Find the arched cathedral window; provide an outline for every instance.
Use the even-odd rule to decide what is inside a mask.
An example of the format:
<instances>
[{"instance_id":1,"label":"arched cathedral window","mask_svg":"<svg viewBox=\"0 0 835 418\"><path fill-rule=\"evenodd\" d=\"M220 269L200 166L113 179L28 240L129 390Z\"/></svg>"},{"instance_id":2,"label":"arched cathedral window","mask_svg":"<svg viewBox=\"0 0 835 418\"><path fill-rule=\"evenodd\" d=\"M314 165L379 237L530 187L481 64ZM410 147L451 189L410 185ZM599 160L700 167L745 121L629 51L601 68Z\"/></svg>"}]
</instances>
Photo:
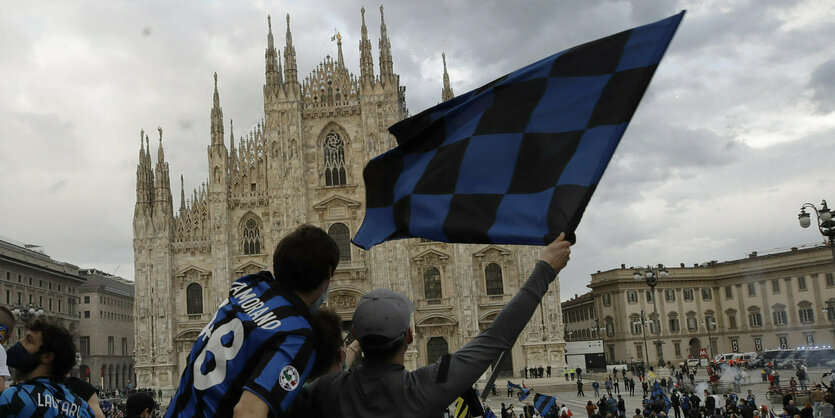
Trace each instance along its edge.
<instances>
[{"instance_id":1,"label":"arched cathedral window","mask_svg":"<svg viewBox=\"0 0 835 418\"><path fill-rule=\"evenodd\" d=\"M261 246L261 240L260 229L257 222L253 219L249 219L244 223L243 234L243 251L245 255L260 254Z\"/></svg>"},{"instance_id":2,"label":"arched cathedral window","mask_svg":"<svg viewBox=\"0 0 835 418\"><path fill-rule=\"evenodd\" d=\"M187 314L199 314L203 313L203 303L202 286L196 283L192 283L188 285L186 292L187 304Z\"/></svg>"},{"instance_id":3,"label":"arched cathedral window","mask_svg":"<svg viewBox=\"0 0 835 418\"><path fill-rule=\"evenodd\" d=\"M425 299L430 300L437 300L442 298L442 293L440 272L437 268L431 267L425 270L423 275L424 281L424 285Z\"/></svg>"},{"instance_id":4,"label":"arched cathedral window","mask_svg":"<svg viewBox=\"0 0 835 418\"><path fill-rule=\"evenodd\" d=\"M502 271L500 266L495 263L491 263L485 268L486 288L487 295L502 295L503 293Z\"/></svg>"},{"instance_id":5,"label":"arched cathedral window","mask_svg":"<svg viewBox=\"0 0 835 418\"><path fill-rule=\"evenodd\" d=\"M348 227L341 223L334 223L328 230L328 234L335 240L340 252L340 261L351 261L350 235Z\"/></svg>"},{"instance_id":6,"label":"arched cathedral window","mask_svg":"<svg viewBox=\"0 0 835 418\"><path fill-rule=\"evenodd\" d=\"M330 131L327 135L323 147L324 152L325 180L325 186L337 186L346 184L345 153L344 143L339 134L334 131Z\"/></svg>"}]
</instances>

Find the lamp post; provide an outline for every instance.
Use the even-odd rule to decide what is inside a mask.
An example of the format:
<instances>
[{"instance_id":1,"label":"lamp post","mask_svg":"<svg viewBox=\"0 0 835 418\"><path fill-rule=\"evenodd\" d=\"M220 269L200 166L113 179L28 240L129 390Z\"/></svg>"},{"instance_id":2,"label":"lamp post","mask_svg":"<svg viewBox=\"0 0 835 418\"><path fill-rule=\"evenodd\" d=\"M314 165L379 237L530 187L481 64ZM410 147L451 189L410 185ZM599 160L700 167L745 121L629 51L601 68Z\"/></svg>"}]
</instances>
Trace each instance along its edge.
<instances>
[{"instance_id":1,"label":"lamp post","mask_svg":"<svg viewBox=\"0 0 835 418\"><path fill-rule=\"evenodd\" d=\"M646 322L645 312L641 309L640 319L640 323L642 331L644 342L644 349L646 358L645 362L648 366L649 362L649 356L647 340L646 331Z\"/></svg>"},{"instance_id":2,"label":"lamp post","mask_svg":"<svg viewBox=\"0 0 835 418\"><path fill-rule=\"evenodd\" d=\"M826 307L822 309L822 312L826 314L830 322L833 322L833 333L835 336L835 299L829 299L825 301Z\"/></svg>"},{"instance_id":3,"label":"lamp post","mask_svg":"<svg viewBox=\"0 0 835 418\"><path fill-rule=\"evenodd\" d=\"M709 315L705 315L705 319L703 322L708 334L708 342L710 354L710 361L712 361L714 357L712 346L711 330L716 324L715 320Z\"/></svg>"},{"instance_id":4,"label":"lamp post","mask_svg":"<svg viewBox=\"0 0 835 418\"><path fill-rule=\"evenodd\" d=\"M828 207L826 200L822 200L821 206L820 210L814 205L810 203L804 203L798 216L799 221L801 228L808 228L811 224L810 214L806 212L806 208L809 208L815 212L817 218L819 231L828 241L833 254L833 262L835 262L835 220L833 220L832 213Z\"/></svg>"},{"instance_id":5,"label":"lamp post","mask_svg":"<svg viewBox=\"0 0 835 418\"><path fill-rule=\"evenodd\" d=\"M636 270L633 274L633 278L636 280L644 280L651 290L653 306L653 310L655 317L656 325L655 329L656 337L656 346L658 357L658 365L662 368L665 364L663 357L662 343L660 333L660 322L657 310L656 293L655 289L660 278L665 278L669 277L669 273L662 264L659 264L655 267L649 266L645 269L641 270ZM649 356L647 352L647 360Z\"/></svg>"}]
</instances>

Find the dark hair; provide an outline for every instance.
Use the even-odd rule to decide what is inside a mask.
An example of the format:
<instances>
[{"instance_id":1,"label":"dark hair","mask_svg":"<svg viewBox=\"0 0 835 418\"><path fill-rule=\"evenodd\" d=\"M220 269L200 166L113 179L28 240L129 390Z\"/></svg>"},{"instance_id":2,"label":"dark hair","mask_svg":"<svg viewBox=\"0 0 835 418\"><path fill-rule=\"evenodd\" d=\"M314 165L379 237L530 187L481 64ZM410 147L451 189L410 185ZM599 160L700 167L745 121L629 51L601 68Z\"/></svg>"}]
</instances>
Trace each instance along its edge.
<instances>
[{"instance_id":1,"label":"dark hair","mask_svg":"<svg viewBox=\"0 0 835 418\"><path fill-rule=\"evenodd\" d=\"M56 320L48 318L37 318L30 323L26 328L31 332L40 332L42 341L39 353L53 353L54 358L51 363L52 377L58 381L62 381L68 372L71 370L75 363L76 348L72 336L69 331L65 328Z\"/></svg>"},{"instance_id":2,"label":"dark hair","mask_svg":"<svg viewBox=\"0 0 835 418\"><path fill-rule=\"evenodd\" d=\"M327 373L334 361L338 359L343 341L342 336L341 323L341 319L335 312L325 308L321 308L311 316L311 325L314 335L313 341L316 352L316 357L309 379L314 378Z\"/></svg>"},{"instance_id":3,"label":"dark hair","mask_svg":"<svg viewBox=\"0 0 835 418\"><path fill-rule=\"evenodd\" d=\"M406 339L404 335L397 339L393 340L382 336L374 335L367 335L359 340L363 353L365 359L378 362L386 362L392 359L401 349L406 343Z\"/></svg>"},{"instance_id":4,"label":"dark hair","mask_svg":"<svg viewBox=\"0 0 835 418\"><path fill-rule=\"evenodd\" d=\"M322 229L312 225L306 224L300 226L281 240L276 247L273 258L273 269L276 279L287 284L294 290L309 292L319 287L323 282L331 277L337 266L340 256L339 248L334 240Z\"/></svg>"}]
</instances>

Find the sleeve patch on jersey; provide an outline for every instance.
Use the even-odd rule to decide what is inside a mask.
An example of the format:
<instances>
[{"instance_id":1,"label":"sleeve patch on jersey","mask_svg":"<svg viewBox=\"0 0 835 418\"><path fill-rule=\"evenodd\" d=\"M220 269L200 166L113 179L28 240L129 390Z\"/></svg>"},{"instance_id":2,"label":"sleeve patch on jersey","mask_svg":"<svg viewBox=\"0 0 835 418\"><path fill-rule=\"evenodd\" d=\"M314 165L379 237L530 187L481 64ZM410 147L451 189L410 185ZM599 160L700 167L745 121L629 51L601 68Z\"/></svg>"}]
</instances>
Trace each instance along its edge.
<instances>
[{"instance_id":1,"label":"sleeve patch on jersey","mask_svg":"<svg viewBox=\"0 0 835 418\"><path fill-rule=\"evenodd\" d=\"M279 375L279 384L285 391L289 392L295 389L299 384L300 376L296 368L291 365L286 365L281 371Z\"/></svg>"}]
</instances>

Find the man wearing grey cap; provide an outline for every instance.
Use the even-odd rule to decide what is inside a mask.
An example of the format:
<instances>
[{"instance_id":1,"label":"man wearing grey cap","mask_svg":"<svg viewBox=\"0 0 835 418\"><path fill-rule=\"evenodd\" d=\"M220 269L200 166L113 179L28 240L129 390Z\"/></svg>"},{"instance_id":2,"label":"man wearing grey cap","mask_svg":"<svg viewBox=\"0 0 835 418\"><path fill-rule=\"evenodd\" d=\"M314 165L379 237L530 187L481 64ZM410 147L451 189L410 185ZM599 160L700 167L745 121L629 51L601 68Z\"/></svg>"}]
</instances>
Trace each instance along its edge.
<instances>
[{"instance_id":1,"label":"man wearing grey cap","mask_svg":"<svg viewBox=\"0 0 835 418\"><path fill-rule=\"evenodd\" d=\"M562 235L542 250L541 256L529 278L517 294L499 313L490 327L454 353L442 357L433 364L409 371L404 368L404 358L407 347L414 339L410 321L413 305L405 296L387 289L375 289L364 295L358 303L353 316L353 329L364 355L364 361L357 369L334 373L322 377L311 387L300 408L305 411L305 416L360 417L440 417L446 407L475 383L491 363L497 360L501 353L510 348L531 317L550 284L569 259L571 244Z\"/></svg>"}]
</instances>

